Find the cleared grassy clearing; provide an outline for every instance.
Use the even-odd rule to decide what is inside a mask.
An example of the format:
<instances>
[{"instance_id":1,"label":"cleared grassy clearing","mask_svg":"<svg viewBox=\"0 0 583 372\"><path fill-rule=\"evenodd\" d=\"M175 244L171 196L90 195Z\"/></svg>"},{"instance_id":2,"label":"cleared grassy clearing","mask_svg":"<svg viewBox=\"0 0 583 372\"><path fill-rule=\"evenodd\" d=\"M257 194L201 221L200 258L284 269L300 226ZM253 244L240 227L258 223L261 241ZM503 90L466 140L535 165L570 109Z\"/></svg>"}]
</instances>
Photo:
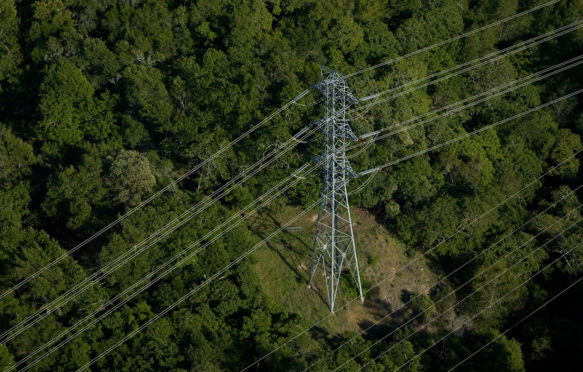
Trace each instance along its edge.
<instances>
[{"instance_id":1,"label":"cleared grassy clearing","mask_svg":"<svg viewBox=\"0 0 583 372\"><path fill-rule=\"evenodd\" d=\"M350 303L345 310L341 308L354 297L345 286L340 288L337 301L336 314L319 326L332 335L347 331L358 331L401 305L404 291L414 291L427 294L436 277L428 268L423 258L419 259L408 268L396 273L402 267L412 260L405 255L405 247L396 239L366 211L352 208L352 214L360 269L365 291L384 278L395 278L385 281L365 294L364 305L357 300ZM317 289L307 288L308 273L311 256L315 223L317 216L315 212L307 215L296 223L293 228L271 240L267 247L254 252L255 268L262 282L263 290L286 310L299 314L314 322L329 315L321 269L317 274L316 283ZM251 229L262 238L293 216L300 212L301 208L282 206L265 212L250 222ZM399 314L400 318L409 314Z\"/></svg>"}]
</instances>

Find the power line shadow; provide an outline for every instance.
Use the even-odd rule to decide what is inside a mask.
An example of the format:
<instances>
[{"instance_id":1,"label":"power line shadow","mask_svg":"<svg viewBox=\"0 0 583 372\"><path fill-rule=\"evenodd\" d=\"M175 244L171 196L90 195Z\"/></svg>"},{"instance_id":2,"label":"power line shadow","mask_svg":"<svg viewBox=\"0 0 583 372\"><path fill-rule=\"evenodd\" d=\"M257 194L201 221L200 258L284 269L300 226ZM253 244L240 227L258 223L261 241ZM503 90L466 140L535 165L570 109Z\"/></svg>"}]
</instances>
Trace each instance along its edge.
<instances>
[{"instance_id":1,"label":"power line shadow","mask_svg":"<svg viewBox=\"0 0 583 372\"><path fill-rule=\"evenodd\" d=\"M299 283L307 283L309 278L309 262L311 258L311 245L295 233L287 231L283 231L284 236L273 239L266 243L269 249L276 253L284 263L294 274L295 280ZM269 210L260 215L256 215L248 220L250 230L262 239L265 239L265 231L270 231L279 229L281 225L272 212ZM325 306L329 305L326 298L316 283L312 283L311 289L320 299ZM305 249L297 249L298 244L295 244L289 241L293 240Z\"/></svg>"},{"instance_id":2,"label":"power line shadow","mask_svg":"<svg viewBox=\"0 0 583 372\"><path fill-rule=\"evenodd\" d=\"M277 238L266 242L266 246L278 255L284 263L294 274L297 281L307 280L307 273L303 269L304 273L297 269L302 266L301 265L300 253L295 249L294 245L288 242L288 239L284 238ZM253 219L255 226L249 223L249 229L263 240L268 236L263 231L269 231L274 229L278 230L281 226L277 220L269 213L267 215L271 223L265 221L265 219L258 216ZM287 250L285 251L292 253L293 257L287 257L277 245L277 242ZM294 235L286 232L286 238Z\"/></svg>"}]
</instances>

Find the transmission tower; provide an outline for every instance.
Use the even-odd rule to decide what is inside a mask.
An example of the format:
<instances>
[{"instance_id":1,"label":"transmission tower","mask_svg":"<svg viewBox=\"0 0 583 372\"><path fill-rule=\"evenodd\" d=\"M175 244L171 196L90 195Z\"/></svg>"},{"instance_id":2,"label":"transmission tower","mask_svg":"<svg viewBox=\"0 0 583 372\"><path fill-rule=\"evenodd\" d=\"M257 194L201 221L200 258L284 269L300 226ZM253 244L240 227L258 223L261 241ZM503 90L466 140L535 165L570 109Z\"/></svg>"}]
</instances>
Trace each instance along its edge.
<instances>
[{"instance_id":1,"label":"transmission tower","mask_svg":"<svg viewBox=\"0 0 583 372\"><path fill-rule=\"evenodd\" d=\"M325 117L314 124L322 126L322 130L324 134L324 154L313 159L322 165L322 182L321 197L316 228L313 251L313 256L310 267L309 286L311 286L316 271L321 263L322 266L330 310L334 312L335 301L342 275L349 274L344 272L348 269L357 286L362 302L363 298L347 191L347 183L349 178L358 177L352 169L346 157L345 151L349 142L357 139L349 125L346 119L346 111L349 106L357 101L351 93L346 81L346 76L335 71L322 68L323 81L314 86L325 97Z\"/></svg>"}]
</instances>

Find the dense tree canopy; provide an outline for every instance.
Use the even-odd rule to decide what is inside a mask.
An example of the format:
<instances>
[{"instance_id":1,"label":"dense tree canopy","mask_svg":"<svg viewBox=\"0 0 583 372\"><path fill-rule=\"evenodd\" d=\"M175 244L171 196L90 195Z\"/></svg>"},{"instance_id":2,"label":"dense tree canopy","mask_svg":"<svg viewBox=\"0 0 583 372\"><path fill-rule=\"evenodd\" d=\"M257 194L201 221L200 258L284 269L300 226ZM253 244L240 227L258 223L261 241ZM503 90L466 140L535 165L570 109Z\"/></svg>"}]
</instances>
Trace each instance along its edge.
<instances>
[{"instance_id":1,"label":"dense tree canopy","mask_svg":"<svg viewBox=\"0 0 583 372\"><path fill-rule=\"evenodd\" d=\"M232 141L237 136L320 79L320 65L348 73L405 54L535 6L537 0L327 0L34 0L0 0L0 288L2 293L57 258ZM349 371L366 364L376 370L392 371L484 308L488 310L406 367L409 371L446 370L487 343L484 351L468 361L464 370L536 371L581 364L583 302L561 298L506 335L500 333L583 275L583 238L580 183L583 124L582 98L577 96L490 130L399 164L373 176L351 180L350 189L367 186L350 198L355 207L367 209L412 258L430 249L426 265L438 279L473 257L472 263L425 292L408 291L411 301L398 317L365 333L334 354L330 352L355 334L316 327L263 360L254 370L301 370L322 358L317 370L331 370L345 363ZM314 91L294 105L100 237L0 301L0 329L4 332L37 311L51 312L38 325L0 346L0 368L14 364L189 246L201 246L219 233L211 230L321 151L318 134L294 149L155 245L62 307L51 301L134 247L241 172L252 172L251 165L322 115L321 97ZM251 258L240 263L95 365L95 370L178 371L241 370L311 324L309 316L291 311L268 294ZM75 370L220 270L264 238L255 227L290 206L307 206L317 199L321 182L312 175L290 190L268 212L252 217L102 321L35 366L33 370ZM350 123L357 135L387 127L501 85L579 55L583 50L583 31L579 29L515 55L370 107L366 114ZM421 54L347 79L357 98L376 93L480 57L580 19L583 14L582 0L565 0L544 9ZM412 154L582 88L583 71L580 67L378 141L363 151L353 150L352 166L360 171ZM451 321L439 319L423 333L413 331L453 306ZM525 222L525 227L492 250L487 248ZM494 305L495 301L551 263L547 269ZM414 321L377 343L384 334L417 315ZM553 166L559 167L527 189L522 189ZM580 285L566 296L576 300L583 293ZM485 216L457 235L460 228L489 210ZM520 190L520 196L497 208L498 203ZM290 238L290 252L302 245ZM360 261L372 267L377 257ZM528 220L543 209L540 219Z\"/></svg>"}]
</instances>

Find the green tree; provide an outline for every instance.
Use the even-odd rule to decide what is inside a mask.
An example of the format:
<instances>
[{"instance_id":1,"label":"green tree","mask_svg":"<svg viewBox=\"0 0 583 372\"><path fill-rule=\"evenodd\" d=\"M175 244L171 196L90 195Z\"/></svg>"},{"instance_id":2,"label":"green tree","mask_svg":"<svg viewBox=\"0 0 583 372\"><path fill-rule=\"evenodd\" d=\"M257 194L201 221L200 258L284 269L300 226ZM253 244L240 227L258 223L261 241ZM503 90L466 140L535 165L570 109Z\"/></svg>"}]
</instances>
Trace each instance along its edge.
<instances>
[{"instance_id":1,"label":"green tree","mask_svg":"<svg viewBox=\"0 0 583 372\"><path fill-rule=\"evenodd\" d=\"M558 164L572 157L568 162L557 170L554 174L569 179L577 176L579 169L579 161L578 157L573 157L574 154L583 148L580 137L569 130L569 129L563 128L559 130L556 142L550 157L553 164Z\"/></svg>"},{"instance_id":2,"label":"green tree","mask_svg":"<svg viewBox=\"0 0 583 372\"><path fill-rule=\"evenodd\" d=\"M410 292L411 300L410 306L415 315L421 314L418 318L422 321L431 318L434 314L436 312L435 305L432 299L427 295L415 292Z\"/></svg>"},{"instance_id":3,"label":"green tree","mask_svg":"<svg viewBox=\"0 0 583 372\"><path fill-rule=\"evenodd\" d=\"M163 75L161 71L152 67L141 65L127 67L122 74L124 79L125 91L124 97L128 109L135 114L135 119L141 119L150 125L150 129L154 131L158 131L170 125L170 121L172 110L172 105L170 97L163 82Z\"/></svg>"},{"instance_id":4,"label":"green tree","mask_svg":"<svg viewBox=\"0 0 583 372\"><path fill-rule=\"evenodd\" d=\"M488 369L495 368L493 369L515 372L520 372L525 371L525 367L520 343L513 339L509 339L503 335L485 349L479 359L483 361L483 362L488 361ZM488 338L492 338L498 335L498 331L491 330L488 334Z\"/></svg>"},{"instance_id":5,"label":"green tree","mask_svg":"<svg viewBox=\"0 0 583 372\"><path fill-rule=\"evenodd\" d=\"M86 154L82 158L82 164L77 167L71 165L61 169L55 174L51 176L48 182L46 196L42 204L42 208L48 217L55 217L61 220L66 221L65 226L70 229L78 229L91 220L94 206L98 205L105 196L107 191L103 185L102 170L102 161L94 155Z\"/></svg>"},{"instance_id":6,"label":"green tree","mask_svg":"<svg viewBox=\"0 0 583 372\"><path fill-rule=\"evenodd\" d=\"M148 158L144 155L138 152L130 150L131 151L123 151L118 154L113 161L110 170L109 177L115 197L116 202L124 205L133 206L137 205L145 194L150 193L156 183L156 179L152 171Z\"/></svg>"},{"instance_id":7,"label":"green tree","mask_svg":"<svg viewBox=\"0 0 583 372\"><path fill-rule=\"evenodd\" d=\"M110 109L112 103L106 94L103 99L94 99L94 89L79 69L69 62L61 62L49 67L44 78L40 88L41 98L39 108L43 119L38 126L38 134L41 139L54 141L60 144L79 145L82 140L102 140L110 136L114 130L112 123L113 119Z\"/></svg>"},{"instance_id":8,"label":"green tree","mask_svg":"<svg viewBox=\"0 0 583 372\"><path fill-rule=\"evenodd\" d=\"M4 368L8 368L14 364L14 358L12 354L10 352L5 344L1 344L0 347L0 367Z\"/></svg>"},{"instance_id":9,"label":"green tree","mask_svg":"<svg viewBox=\"0 0 583 372\"><path fill-rule=\"evenodd\" d=\"M20 46L18 40L18 22L16 9L14 0L0 0L0 29L3 31L0 35L0 50L3 50L0 54L0 94L2 93L4 86L18 82L18 77L20 73L20 64L22 60L22 55Z\"/></svg>"},{"instance_id":10,"label":"green tree","mask_svg":"<svg viewBox=\"0 0 583 372\"><path fill-rule=\"evenodd\" d=\"M32 171L32 166L38 162L33 152L32 146L14 135L10 130L0 123L0 186L7 186L15 184L31 175Z\"/></svg>"},{"instance_id":11,"label":"green tree","mask_svg":"<svg viewBox=\"0 0 583 372\"><path fill-rule=\"evenodd\" d=\"M71 12L65 6L62 0L39 0L33 3L33 17L29 32L29 39L31 43L32 50L30 54L34 62L39 63L43 62L54 63L64 58L72 56L77 50L79 37L75 27Z\"/></svg>"}]
</instances>

